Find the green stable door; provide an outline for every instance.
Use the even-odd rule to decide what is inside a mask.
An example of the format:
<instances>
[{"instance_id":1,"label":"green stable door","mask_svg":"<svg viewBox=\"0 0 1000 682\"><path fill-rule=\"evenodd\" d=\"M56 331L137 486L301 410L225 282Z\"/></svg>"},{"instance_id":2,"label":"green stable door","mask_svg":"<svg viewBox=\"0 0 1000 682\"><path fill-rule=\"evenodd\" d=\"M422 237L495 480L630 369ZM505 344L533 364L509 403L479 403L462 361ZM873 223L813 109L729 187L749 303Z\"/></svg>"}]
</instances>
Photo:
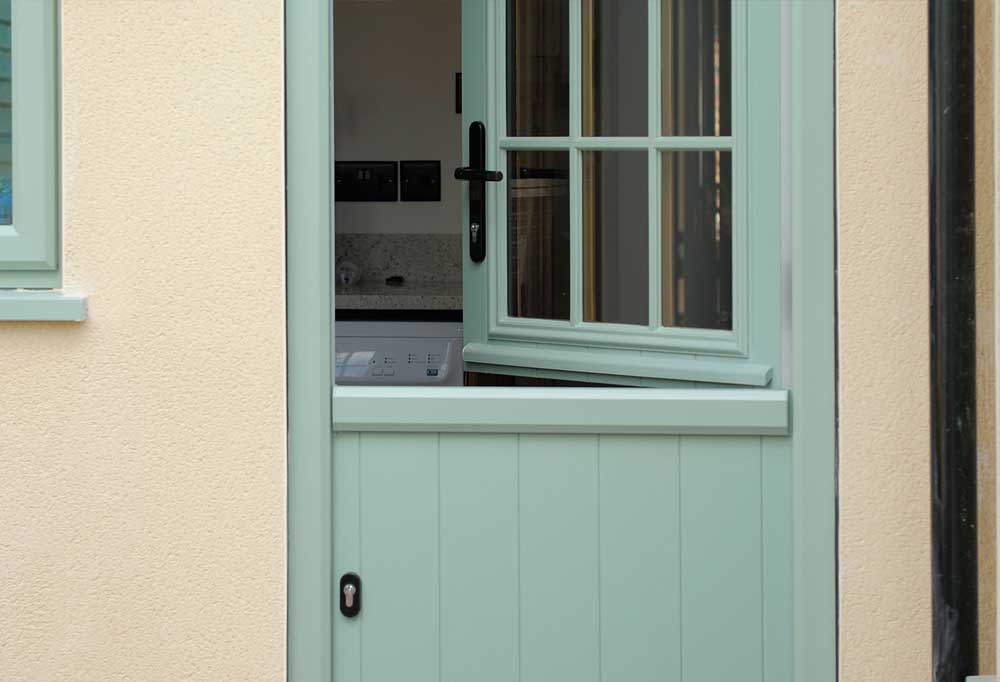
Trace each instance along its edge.
<instances>
[{"instance_id":1,"label":"green stable door","mask_svg":"<svg viewBox=\"0 0 1000 682\"><path fill-rule=\"evenodd\" d=\"M500 375L551 380L549 386L455 387L333 386L330 488L325 492L291 472L290 679L344 682L556 682L833 681L835 676L832 2L754 0L462 0L462 17L464 193L464 364L471 376ZM321 56L331 48L329 27L315 27L330 3L311 0L289 10L289 263L309 261L297 225L329 214L292 210L292 203L312 190L318 207L330 196L313 184L300 191L295 166L304 148L295 143L314 119L298 116L315 95L297 83L329 84ZM332 517L330 554L302 547L294 508ZM295 577L329 555L329 589L311 600ZM346 588L361 609L344 616L342 575L360 575L361 588ZM330 652L307 630L330 623ZM297 458L293 401L292 467ZM289 309L293 343L297 311Z\"/></svg>"}]
</instances>

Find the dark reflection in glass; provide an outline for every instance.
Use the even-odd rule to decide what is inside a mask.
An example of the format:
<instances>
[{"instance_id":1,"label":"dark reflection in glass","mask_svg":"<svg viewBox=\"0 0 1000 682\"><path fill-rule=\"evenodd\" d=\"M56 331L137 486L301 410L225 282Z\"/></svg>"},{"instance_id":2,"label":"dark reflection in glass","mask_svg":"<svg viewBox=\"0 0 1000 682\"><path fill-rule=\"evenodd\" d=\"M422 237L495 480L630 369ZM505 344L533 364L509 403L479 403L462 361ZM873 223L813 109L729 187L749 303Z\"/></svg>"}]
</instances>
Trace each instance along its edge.
<instances>
[{"instance_id":1,"label":"dark reflection in glass","mask_svg":"<svg viewBox=\"0 0 1000 682\"><path fill-rule=\"evenodd\" d=\"M636 0L583 0L582 47L582 95L583 134L594 136L646 136L648 116L648 14L647 3Z\"/></svg>"},{"instance_id":2,"label":"dark reflection in glass","mask_svg":"<svg viewBox=\"0 0 1000 682\"><path fill-rule=\"evenodd\" d=\"M667 152L663 154L662 220L663 272L663 326L732 330L732 185L731 152L706 151L701 152Z\"/></svg>"},{"instance_id":3,"label":"dark reflection in glass","mask_svg":"<svg viewBox=\"0 0 1000 682\"><path fill-rule=\"evenodd\" d=\"M569 0L507 0L507 135L512 136L569 136Z\"/></svg>"},{"instance_id":4,"label":"dark reflection in glass","mask_svg":"<svg viewBox=\"0 0 1000 682\"><path fill-rule=\"evenodd\" d=\"M662 135L667 136L731 136L731 0L662 0L661 13L662 52L661 57L662 98Z\"/></svg>"},{"instance_id":5,"label":"dark reflection in glass","mask_svg":"<svg viewBox=\"0 0 1000 682\"><path fill-rule=\"evenodd\" d=\"M570 157L566 151L519 151L508 155L508 312L511 317L568 320L570 315L570 258L569 235L570 212L568 170Z\"/></svg>"},{"instance_id":6,"label":"dark reflection in glass","mask_svg":"<svg viewBox=\"0 0 1000 682\"><path fill-rule=\"evenodd\" d=\"M583 154L584 321L644 325L648 324L649 283L648 278L648 155L646 151L603 151Z\"/></svg>"}]
</instances>

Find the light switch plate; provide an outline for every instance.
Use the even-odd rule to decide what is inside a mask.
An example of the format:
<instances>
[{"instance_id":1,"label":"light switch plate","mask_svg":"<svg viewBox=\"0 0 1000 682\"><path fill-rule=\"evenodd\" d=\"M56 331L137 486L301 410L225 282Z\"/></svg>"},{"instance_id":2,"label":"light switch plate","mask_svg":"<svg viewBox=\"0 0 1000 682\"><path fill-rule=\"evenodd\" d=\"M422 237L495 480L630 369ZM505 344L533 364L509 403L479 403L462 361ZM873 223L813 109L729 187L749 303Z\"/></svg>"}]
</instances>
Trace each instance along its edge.
<instances>
[{"instance_id":1,"label":"light switch plate","mask_svg":"<svg viewBox=\"0 0 1000 682\"><path fill-rule=\"evenodd\" d=\"M441 161L400 161L400 171L401 201L424 202L441 202Z\"/></svg>"}]
</instances>

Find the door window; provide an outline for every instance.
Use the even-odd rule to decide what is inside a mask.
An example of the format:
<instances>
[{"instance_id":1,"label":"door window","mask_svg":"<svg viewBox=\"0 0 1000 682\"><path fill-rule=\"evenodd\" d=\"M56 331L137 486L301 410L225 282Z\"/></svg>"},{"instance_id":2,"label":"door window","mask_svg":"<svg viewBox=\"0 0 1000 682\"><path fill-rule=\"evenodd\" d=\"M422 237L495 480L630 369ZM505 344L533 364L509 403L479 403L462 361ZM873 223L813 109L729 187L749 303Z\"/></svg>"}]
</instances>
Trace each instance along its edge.
<instances>
[{"instance_id":1,"label":"door window","mask_svg":"<svg viewBox=\"0 0 1000 682\"><path fill-rule=\"evenodd\" d=\"M632 350L666 354L753 360L751 315L778 307L779 289L750 292L755 279L752 241L778 248L775 212L751 221L749 197L750 177L761 178L759 192L775 190L776 149L751 159L751 137L777 130L777 70L767 71L753 59L747 4L725 0L655 0L647 3L612 0L511 0L497 3L491 66L495 71L491 110L492 163L505 170L505 179L494 188L495 229L491 238L489 316L487 329L472 330L471 340L484 344L504 343L507 357L517 349L509 344L545 342L550 349ZM767 84L761 93L748 93L747 82L763 78Z\"/></svg>"},{"instance_id":2,"label":"door window","mask_svg":"<svg viewBox=\"0 0 1000 682\"><path fill-rule=\"evenodd\" d=\"M508 155L507 215L508 311L509 317L634 326L636 333L678 327L732 331L732 175L730 121L731 0L665 0L658 4L612 0L513 0L508 3L506 57L507 130L502 144ZM650 30L649 7L660 10L660 45ZM541 136L552 149L532 152ZM572 18L570 8L579 7L583 16ZM569 59L575 43L579 59ZM573 288L583 293L573 301ZM648 95L659 88L658 100ZM571 158L578 171L570 174Z\"/></svg>"}]
</instances>

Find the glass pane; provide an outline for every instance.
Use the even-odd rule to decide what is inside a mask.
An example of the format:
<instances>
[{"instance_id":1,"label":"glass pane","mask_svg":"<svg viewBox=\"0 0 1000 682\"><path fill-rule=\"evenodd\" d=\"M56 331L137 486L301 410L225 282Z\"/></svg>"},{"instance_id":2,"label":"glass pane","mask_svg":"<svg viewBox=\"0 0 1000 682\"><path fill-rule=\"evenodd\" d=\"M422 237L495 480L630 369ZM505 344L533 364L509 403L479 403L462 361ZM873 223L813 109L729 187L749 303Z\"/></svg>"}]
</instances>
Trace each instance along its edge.
<instances>
[{"instance_id":1,"label":"glass pane","mask_svg":"<svg viewBox=\"0 0 1000 682\"><path fill-rule=\"evenodd\" d=\"M731 136L730 96L731 92L731 0L662 0L661 18L662 50L661 76L662 80L662 135L667 136Z\"/></svg>"},{"instance_id":2,"label":"glass pane","mask_svg":"<svg viewBox=\"0 0 1000 682\"><path fill-rule=\"evenodd\" d=\"M569 136L569 0L509 0L507 7L507 135L512 136Z\"/></svg>"},{"instance_id":3,"label":"glass pane","mask_svg":"<svg viewBox=\"0 0 1000 682\"><path fill-rule=\"evenodd\" d=\"M703 152L668 152L663 154L662 219L663 277L663 326L732 330L732 177L730 152L707 151Z\"/></svg>"},{"instance_id":4,"label":"glass pane","mask_svg":"<svg viewBox=\"0 0 1000 682\"><path fill-rule=\"evenodd\" d=\"M585 152L583 161L584 321L644 325L648 324L648 158L647 151Z\"/></svg>"},{"instance_id":5,"label":"glass pane","mask_svg":"<svg viewBox=\"0 0 1000 682\"><path fill-rule=\"evenodd\" d=\"M523 151L510 153L508 159L508 309L510 317L568 320L570 312L570 258L569 235L570 213L568 172L570 155L565 151Z\"/></svg>"},{"instance_id":6,"label":"glass pane","mask_svg":"<svg viewBox=\"0 0 1000 682\"><path fill-rule=\"evenodd\" d=\"M12 127L11 106L12 96L11 85L12 81L11 0L0 0L0 225L11 225L13 221L12 168Z\"/></svg>"},{"instance_id":7,"label":"glass pane","mask_svg":"<svg viewBox=\"0 0 1000 682\"><path fill-rule=\"evenodd\" d=\"M647 3L636 0L583 0L582 51L582 91L583 134L595 136L643 136L647 135L648 27Z\"/></svg>"}]
</instances>

